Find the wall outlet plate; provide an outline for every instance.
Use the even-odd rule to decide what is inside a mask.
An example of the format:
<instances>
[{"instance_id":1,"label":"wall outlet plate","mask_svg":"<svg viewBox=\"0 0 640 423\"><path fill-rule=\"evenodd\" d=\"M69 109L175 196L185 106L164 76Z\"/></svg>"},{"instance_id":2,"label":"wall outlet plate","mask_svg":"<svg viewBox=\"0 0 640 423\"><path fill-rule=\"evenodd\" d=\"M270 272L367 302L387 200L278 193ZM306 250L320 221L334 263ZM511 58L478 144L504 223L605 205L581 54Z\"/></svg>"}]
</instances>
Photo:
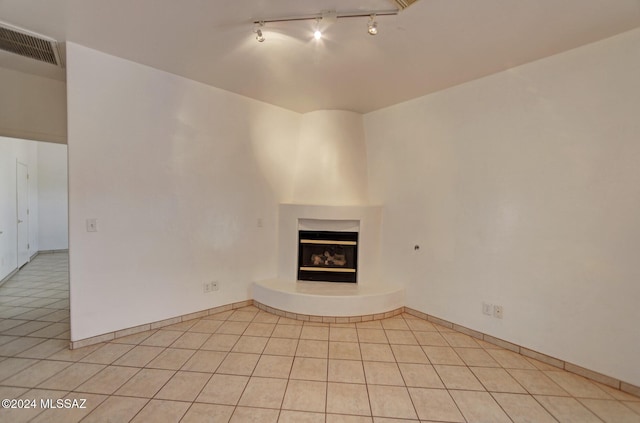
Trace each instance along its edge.
<instances>
[{"instance_id":1,"label":"wall outlet plate","mask_svg":"<svg viewBox=\"0 0 640 423\"><path fill-rule=\"evenodd\" d=\"M485 315L491 316L493 312L493 305L488 303L483 302L482 305L482 313Z\"/></svg>"},{"instance_id":2,"label":"wall outlet plate","mask_svg":"<svg viewBox=\"0 0 640 423\"><path fill-rule=\"evenodd\" d=\"M503 307L499 305L494 305L493 313L494 317L502 319L503 317Z\"/></svg>"}]
</instances>

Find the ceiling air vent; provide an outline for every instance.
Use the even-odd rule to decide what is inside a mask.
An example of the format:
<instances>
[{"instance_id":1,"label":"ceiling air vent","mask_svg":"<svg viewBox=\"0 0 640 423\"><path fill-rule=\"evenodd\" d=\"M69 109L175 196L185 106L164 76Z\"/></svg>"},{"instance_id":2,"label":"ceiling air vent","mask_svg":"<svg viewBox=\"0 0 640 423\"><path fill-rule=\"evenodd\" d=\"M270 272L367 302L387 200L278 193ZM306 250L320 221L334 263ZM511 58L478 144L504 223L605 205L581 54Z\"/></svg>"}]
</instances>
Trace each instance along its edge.
<instances>
[{"instance_id":1,"label":"ceiling air vent","mask_svg":"<svg viewBox=\"0 0 640 423\"><path fill-rule=\"evenodd\" d=\"M418 0L394 0L394 1L401 11L405 9L417 1Z\"/></svg>"},{"instance_id":2,"label":"ceiling air vent","mask_svg":"<svg viewBox=\"0 0 640 423\"><path fill-rule=\"evenodd\" d=\"M10 25L4 22L0 22L0 50L6 51L26 57L62 67L64 66L60 53L57 41L53 39Z\"/></svg>"}]
</instances>

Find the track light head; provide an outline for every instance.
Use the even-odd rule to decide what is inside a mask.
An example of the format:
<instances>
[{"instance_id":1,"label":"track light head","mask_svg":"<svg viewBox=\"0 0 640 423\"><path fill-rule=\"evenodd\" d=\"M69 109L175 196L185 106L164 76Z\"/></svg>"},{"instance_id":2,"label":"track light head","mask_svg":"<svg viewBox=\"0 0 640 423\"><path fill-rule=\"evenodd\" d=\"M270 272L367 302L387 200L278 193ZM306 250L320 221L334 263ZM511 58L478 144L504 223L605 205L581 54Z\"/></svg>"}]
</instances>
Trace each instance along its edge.
<instances>
[{"instance_id":1,"label":"track light head","mask_svg":"<svg viewBox=\"0 0 640 423\"><path fill-rule=\"evenodd\" d=\"M256 40L261 43L265 41L265 38L263 34L261 29L264 25L264 22L259 22L258 24L259 26L254 29L254 33L256 34Z\"/></svg>"},{"instance_id":2,"label":"track light head","mask_svg":"<svg viewBox=\"0 0 640 423\"><path fill-rule=\"evenodd\" d=\"M373 14L372 16L371 14L368 24L368 28L367 30L370 35L377 35L378 31L377 27L377 23L375 20L375 14Z\"/></svg>"}]
</instances>

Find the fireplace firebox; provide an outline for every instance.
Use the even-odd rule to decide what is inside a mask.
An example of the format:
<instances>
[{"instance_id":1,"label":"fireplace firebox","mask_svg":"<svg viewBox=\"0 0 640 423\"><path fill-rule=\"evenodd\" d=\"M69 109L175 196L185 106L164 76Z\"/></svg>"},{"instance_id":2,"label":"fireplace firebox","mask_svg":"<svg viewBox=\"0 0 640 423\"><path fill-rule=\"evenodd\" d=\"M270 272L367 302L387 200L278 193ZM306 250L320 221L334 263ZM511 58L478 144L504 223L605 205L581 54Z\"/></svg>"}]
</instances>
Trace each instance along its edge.
<instances>
[{"instance_id":1,"label":"fireplace firebox","mask_svg":"<svg viewBox=\"0 0 640 423\"><path fill-rule=\"evenodd\" d=\"M298 266L298 280L309 281L340 282L357 283L358 232L322 231L299 230Z\"/></svg>"}]
</instances>

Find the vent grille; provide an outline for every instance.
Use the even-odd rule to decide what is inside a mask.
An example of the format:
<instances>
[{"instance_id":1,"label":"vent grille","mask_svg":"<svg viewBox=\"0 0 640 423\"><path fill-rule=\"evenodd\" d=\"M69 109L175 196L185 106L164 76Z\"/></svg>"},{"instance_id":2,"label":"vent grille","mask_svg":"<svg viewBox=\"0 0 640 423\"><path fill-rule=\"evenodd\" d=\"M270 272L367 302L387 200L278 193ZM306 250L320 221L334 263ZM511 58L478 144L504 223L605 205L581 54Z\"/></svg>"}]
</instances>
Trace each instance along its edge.
<instances>
[{"instance_id":1,"label":"vent grille","mask_svg":"<svg viewBox=\"0 0 640 423\"><path fill-rule=\"evenodd\" d=\"M401 10L405 9L417 1L418 0L394 0L397 5Z\"/></svg>"},{"instance_id":2,"label":"vent grille","mask_svg":"<svg viewBox=\"0 0 640 423\"><path fill-rule=\"evenodd\" d=\"M52 39L0 22L0 49L12 53L62 67L63 65L56 41Z\"/></svg>"}]
</instances>

